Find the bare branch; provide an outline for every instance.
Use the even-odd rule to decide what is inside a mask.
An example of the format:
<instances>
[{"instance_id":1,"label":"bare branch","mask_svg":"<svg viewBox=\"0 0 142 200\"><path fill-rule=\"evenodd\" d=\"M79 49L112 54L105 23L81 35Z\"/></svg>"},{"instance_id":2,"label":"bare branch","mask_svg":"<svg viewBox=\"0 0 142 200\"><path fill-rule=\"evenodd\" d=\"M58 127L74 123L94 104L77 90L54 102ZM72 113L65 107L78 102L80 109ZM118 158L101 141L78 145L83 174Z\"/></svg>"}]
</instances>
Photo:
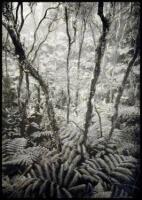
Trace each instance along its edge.
<instances>
[{"instance_id":1,"label":"bare branch","mask_svg":"<svg viewBox=\"0 0 142 200\"><path fill-rule=\"evenodd\" d=\"M56 17L56 14L52 22L51 21L48 27L48 31L44 39L43 38L43 42L42 40L35 52L34 56L32 60L32 64L33 63L36 57L39 50L44 43L47 39L48 36L50 32L53 32L49 29L51 29L52 25L56 19L57 15Z\"/></svg>"},{"instance_id":2,"label":"bare branch","mask_svg":"<svg viewBox=\"0 0 142 200\"><path fill-rule=\"evenodd\" d=\"M23 3L21 3L21 22L18 32L20 33L24 24L23 9Z\"/></svg>"},{"instance_id":3,"label":"bare branch","mask_svg":"<svg viewBox=\"0 0 142 200\"><path fill-rule=\"evenodd\" d=\"M16 13L15 26L17 24L18 18L18 14L19 8L21 4L21 2L18 2L18 4L16 8Z\"/></svg>"},{"instance_id":4,"label":"bare branch","mask_svg":"<svg viewBox=\"0 0 142 200\"><path fill-rule=\"evenodd\" d=\"M31 48L28 54L27 53L28 58L30 54L33 50L36 42L37 37L36 39L37 32L41 24L44 20L45 19L46 19L47 12L50 10L59 8L59 7L61 3L60 3L55 7L53 7L47 8L43 17L40 21L34 33L34 40Z\"/></svg>"},{"instance_id":5,"label":"bare branch","mask_svg":"<svg viewBox=\"0 0 142 200\"><path fill-rule=\"evenodd\" d=\"M71 44L71 37L69 31L69 23L68 14L68 10L66 6L65 9L65 13L66 27L66 31L68 38L68 43Z\"/></svg>"},{"instance_id":6,"label":"bare branch","mask_svg":"<svg viewBox=\"0 0 142 200\"><path fill-rule=\"evenodd\" d=\"M70 122L76 125L76 127L78 127L81 131L82 132L84 133L84 130L75 122L71 120L70 119L69 124Z\"/></svg>"},{"instance_id":7,"label":"bare branch","mask_svg":"<svg viewBox=\"0 0 142 200\"><path fill-rule=\"evenodd\" d=\"M32 12L32 10L25 16L24 21L25 21Z\"/></svg>"}]
</instances>

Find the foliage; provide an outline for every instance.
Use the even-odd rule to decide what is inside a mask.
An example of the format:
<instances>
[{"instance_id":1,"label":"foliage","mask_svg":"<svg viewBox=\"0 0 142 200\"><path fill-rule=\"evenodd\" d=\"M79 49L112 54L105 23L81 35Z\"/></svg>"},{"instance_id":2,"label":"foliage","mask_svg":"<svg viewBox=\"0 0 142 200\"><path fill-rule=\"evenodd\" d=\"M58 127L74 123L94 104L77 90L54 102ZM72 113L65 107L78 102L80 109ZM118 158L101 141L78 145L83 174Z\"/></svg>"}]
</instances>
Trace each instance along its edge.
<instances>
[{"instance_id":1,"label":"foliage","mask_svg":"<svg viewBox=\"0 0 142 200\"><path fill-rule=\"evenodd\" d=\"M2 95L2 188L4 197L11 198L70 198L74 197L81 198L133 198L140 189L140 114L139 110L140 102L140 57L138 56L126 82L125 87L119 105L117 121L111 138L107 140L111 129L111 120L114 113L116 97L130 61L133 57L135 50L135 39L138 31L140 3L130 2L106 2L102 4L98 2L87 3L79 2L40 3L36 2L4 2L2 7L3 37L3 46L2 58L3 64ZM67 75L67 54L69 50L64 11L65 6L68 11L68 27L72 44L68 59L69 63ZM5 24L9 26L9 30L15 34L19 47L24 51L24 63L19 56L13 39L8 33ZM90 109L87 138L85 140L85 115L90 105ZM66 124L67 104L70 100L69 120ZM96 90L93 97L94 88L90 89L91 82L93 86L96 79ZM105 38L103 33L106 24L109 29ZM57 148L57 136L60 140L61 152ZM97 56L99 57L100 75L98 71ZM70 95L67 86L67 76L68 74ZM104 9L98 16L98 7ZM21 132L22 126L26 126L22 136ZM78 91L78 106L76 102L76 95ZM83 24L87 25L83 34ZM110 21L105 24L106 18ZM84 41L80 40L84 36ZM88 100L90 94L90 103ZM101 49L100 54L97 53Z\"/></svg>"}]
</instances>

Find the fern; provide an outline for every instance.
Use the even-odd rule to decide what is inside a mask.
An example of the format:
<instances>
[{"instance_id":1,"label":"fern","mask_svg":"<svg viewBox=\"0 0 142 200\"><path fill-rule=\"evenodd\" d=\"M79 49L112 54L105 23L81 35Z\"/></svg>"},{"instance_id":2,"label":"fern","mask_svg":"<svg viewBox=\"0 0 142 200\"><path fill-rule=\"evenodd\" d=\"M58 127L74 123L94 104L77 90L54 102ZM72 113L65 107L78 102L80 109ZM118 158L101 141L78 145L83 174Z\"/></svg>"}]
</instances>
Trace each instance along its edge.
<instances>
[{"instance_id":1,"label":"fern","mask_svg":"<svg viewBox=\"0 0 142 200\"><path fill-rule=\"evenodd\" d=\"M84 194L86 193L88 186L90 180L89 179L86 181L85 177L81 177L78 172L74 171L74 166L72 165L71 164L67 171L66 168L65 170L64 164L57 166L53 163L52 164L44 163L44 165L42 165L34 164L33 168L29 171L29 173L27 174L27 178L16 185L15 186L17 193L13 192L13 196L16 197L16 196L25 197L54 197L62 198L65 197L69 198L74 197L80 197ZM30 173L30 178L28 175Z\"/></svg>"},{"instance_id":2,"label":"fern","mask_svg":"<svg viewBox=\"0 0 142 200\"><path fill-rule=\"evenodd\" d=\"M44 162L43 158L44 156L44 160L46 155L46 161L49 160L49 161L52 160L52 161L55 160L54 156L50 156L49 152L46 148L38 146L36 147L30 147L17 152L10 157L9 158L9 159L5 161L4 160L2 164L3 168L3 172L9 174L9 170L11 167L12 169L10 172L11 174L12 170L13 170L13 174L17 173L20 170L22 170L22 172L29 166L30 166L34 163Z\"/></svg>"},{"instance_id":3,"label":"fern","mask_svg":"<svg viewBox=\"0 0 142 200\"><path fill-rule=\"evenodd\" d=\"M4 144L2 146L2 156L3 160L10 160L8 159L16 153L21 151L26 148L28 141L27 139L23 138L15 138L17 139L10 140L6 140Z\"/></svg>"},{"instance_id":4,"label":"fern","mask_svg":"<svg viewBox=\"0 0 142 200\"><path fill-rule=\"evenodd\" d=\"M110 191L111 191L111 187L115 185L122 189L124 188L124 192L126 195L126 192L127 192L129 196L130 191L125 191L125 185L127 185L127 188L131 188L135 183L135 178L136 170L138 173L139 168L139 164L138 160L131 156L127 156L116 154L105 154L100 157L95 157L92 159L86 160L84 164L79 168L79 171L82 175L85 174L92 177L96 180L96 184L98 182L100 182L104 188L103 192ZM98 197L98 195L97 195L93 197Z\"/></svg>"}]
</instances>

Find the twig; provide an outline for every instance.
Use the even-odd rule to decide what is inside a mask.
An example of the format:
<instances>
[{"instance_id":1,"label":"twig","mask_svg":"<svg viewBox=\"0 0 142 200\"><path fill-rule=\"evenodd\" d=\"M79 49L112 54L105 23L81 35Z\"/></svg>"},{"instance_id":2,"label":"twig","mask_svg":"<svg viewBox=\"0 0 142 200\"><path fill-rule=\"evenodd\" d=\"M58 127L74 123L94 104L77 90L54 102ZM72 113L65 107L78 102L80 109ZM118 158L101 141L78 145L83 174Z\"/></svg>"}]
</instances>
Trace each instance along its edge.
<instances>
[{"instance_id":1,"label":"twig","mask_svg":"<svg viewBox=\"0 0 142 200\"><path fill-rule=\"evenodd\" d=\"M69 122L74 123L84 134L84 130L80 127L79 126L77 123L71 120L68 122L71 123Z\"/></svg>"}]
</instances>

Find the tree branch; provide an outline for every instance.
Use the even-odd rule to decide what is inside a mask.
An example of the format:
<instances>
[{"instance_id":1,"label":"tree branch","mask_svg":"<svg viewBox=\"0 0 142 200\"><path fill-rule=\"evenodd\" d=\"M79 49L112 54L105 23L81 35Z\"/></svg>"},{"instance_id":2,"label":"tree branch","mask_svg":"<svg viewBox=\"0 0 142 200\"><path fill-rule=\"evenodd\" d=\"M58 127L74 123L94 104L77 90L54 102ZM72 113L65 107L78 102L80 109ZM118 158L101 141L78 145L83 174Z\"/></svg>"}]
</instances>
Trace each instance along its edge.
<instances>
[{"instance_id":1,"label":"tree branch","mask_svg":"<svg viewBox=\"0 0 142 200\"><path fill-rule=\"evenodd\" d=\"M15 25L17 25L18 18L18 14L19 8L21 4L21 2L18 2L18 4L16 8L16 12Z\"/></svg>"},{"instance_id":2,"label":"tree branch","mask_svg":"<svg viewBox=\"0 0 142 200\"><path fill-rule=\"evenodd\" d=\"M23 9L23 3L21 3L21 22L18 32L20 33L24 24Z\"/></svg>"},{"instance_id":3,"label":"tree branch","mask_svg":"<svg viewBox=\"0 0 142 200\"><path fill-rule=\"evenodd\" d=\"M52 30L50 30L53 24L56 19L56 14L55 16L51 22L50 23L48 27L48 31L44 39L43 38L43 42L42 40L35 52L34 56L32 60L32 64L33 63L36 57L39 50L44 43L47 39L48 36L51 31Z\"/></svg>"},{"instance_id":4,"label":"tree branch","mask_svg":"<svg viewBox=\"0 0 142 200\"><path fill-rule=\"evenodd\" d=\"M53 7L47 8L43 17L38 24L38 25L34 33L34 40L31 48L27 55L28 58L30 54L33 50L36 42L36 38L37 32L40 26L44 19L46 19L47 12L52 9L55 9L59 8L59 7L61 3L60 3L55 7Z\"/></svg>"}]
</instances>

